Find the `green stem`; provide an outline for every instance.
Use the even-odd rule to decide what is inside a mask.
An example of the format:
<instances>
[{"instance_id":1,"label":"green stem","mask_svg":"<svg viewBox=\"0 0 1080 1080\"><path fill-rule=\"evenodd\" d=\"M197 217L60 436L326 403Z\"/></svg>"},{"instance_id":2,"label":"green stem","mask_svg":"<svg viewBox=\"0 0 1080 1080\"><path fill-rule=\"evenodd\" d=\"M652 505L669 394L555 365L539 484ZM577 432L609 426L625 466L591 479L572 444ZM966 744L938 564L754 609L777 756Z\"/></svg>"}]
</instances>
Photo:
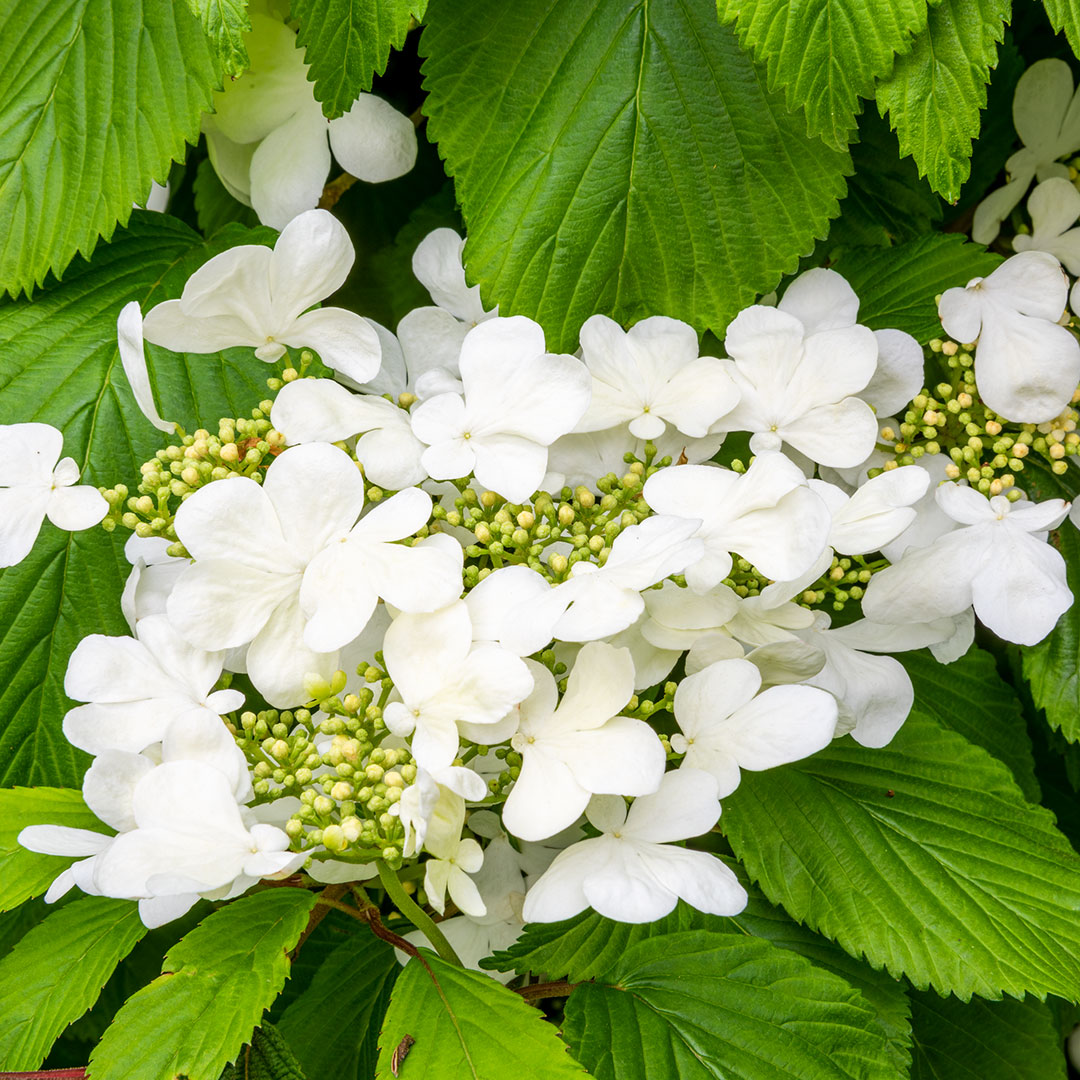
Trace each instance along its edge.
<instances>
[{"instance_id":1,"label":"green stem","mask_svg":"<svg viewBox=\"0 0 1080 1080\"><path fill-rule=\"evenodd\" d=\"M441 958L460 967L463 965L446 938L431 918L407 894L397 876L383 860L377 860L376 865L381 883L399 911L425 935Z\"/></svg>"}]
</instances>

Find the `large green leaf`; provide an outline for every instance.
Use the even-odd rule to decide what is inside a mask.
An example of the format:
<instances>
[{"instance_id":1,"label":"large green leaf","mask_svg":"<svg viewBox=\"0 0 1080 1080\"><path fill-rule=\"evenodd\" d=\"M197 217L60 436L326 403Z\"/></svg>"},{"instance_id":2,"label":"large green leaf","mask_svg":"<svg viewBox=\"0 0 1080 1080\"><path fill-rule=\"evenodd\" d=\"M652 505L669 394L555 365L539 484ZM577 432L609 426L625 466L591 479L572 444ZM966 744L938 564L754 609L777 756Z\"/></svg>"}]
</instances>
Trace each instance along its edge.
<instances>
[{"instance_id":1,"label":"large green leaf","mask_svg":"<svg viewBox=\"0 0 1080 1080\"><path fill-rule=\"evenodd\" d=\"M251 23L247 11L247 0L187 0L188 5L199 19L226 76L238 76L246 70L249 60L243 34L251 29Z\"/></svg>"},{"instance_id":2,"label":"large green leaf","mask_svg":"<svg viewBox=\"0 0 1080 1080\"><path fill-rule=\"evenodd\" d=\"M942 0L931 8L925 31L919 35L910 53L898 59L892 74L877 86L877 105L883 116L886 110L900 139L901 154L912 154L920 172L947 201L955 202L970 171L971 141L979 135L980 111L985 105L991 69L997 65L997 46L1002 40L1013 0Z\"/></svg>"},{"instance_id":3,"label":"large green leaf","mask_svg":"<svg viewBox=\"0 0 1080 1080\"><path fill-rule=\"evenodd\" d=\"M305 1075L283 1035L271 1024L265 1023L255 1030L251 1043L242 1050L236 1062L227 1067L222 1074L221 1080L305 1080ZM310 1074L315 1077L324 1076L344 1076L339 1072Z\"/></svg>"},{"instance_id":4,"label":"large green leaf","mask_svg":"<svg viewBox=\"0 0 1080 1080\"><path fill-rule=\"evenodd\" d=\"M90 1072L95 1080L172 1080L180 1073L194 1078L217 1077L250 1038L263 1013L280 991L289 972L289 954L306 926L316 895L305 890L279 886L245 897L215 912L167 953L161 976L132 996L123 1006L91 1056Z\"/></svg>"},{"instance_id":5,"label":"large green leaf","mask_svg":"<svg viewBox=\"0 0 1080 1080\"><path fill-rule=\"evenodd\" d=\"M165 181L171 159L183 159L186 141L197 141L201 114L220 79L202 28L185 3L161 0L0 0L0 222L0 288L15 294L43 283L50 268L59 274L78 252L88 256L101 236L110 237L117 222L128 222L133 203L145 200L153 180Z\"/></svg>"},{"instance_id":6,"label":"large green leaf","mask_svg":"<svg viewBox=\"0 0 1080 1080\"><path fill-rule=\"evenodd\" d=\"M1080 57L1080 0L1043 0L1043 6L1053 28L1056 33L1064 32L1074 54Z\"/></svg>"},{"instance_id":7,"label":"large green leaf","mask_svg":"<svg viewBox=\"0 0 1080 1080\"><path fill-rule=\"evenodd\" d=\"M544 325L550 349L573 351L581 322L597 311L628 323L660 312L720 333L738 310L772 288L823 233L845 189L842 174L850 169L849 157L807 137L802 119L787 113L778 95L769 95L731 30L719 24L711 0L522 0L432 1L421 41L429 130L453 175L469 233L465 254L470 280L479 282L485 302L505 315L525 314Z\"/></svg>"},{"instance_id":8,"label":"large green leaf","mask_svg":"<svg viewBox=\"0 0 1080 1080\"><path fill-rule=\"evenodd\" d=\"M38 1069L60 1032L93 1005L108 977L146 932L134 901L86 897L61 908L29 931L0 964L0 1015L5 1019L0 1028L0 1068L15 1070Z\"/></svg>"},{"instance_id":9,"label":"large green leaf","mask_svg":"<svg viewBox=\"0 0 1080 1080\"><path fill-rule=\"evenodd\" d=\"M314 93L327 117L337 117L348 111L360 93L371 90L373 76L384 74L391 49L401 48L412 21L423 17L428 0L292 0L291 15L299 20L298 45L305 48L305 58L310 67L309 76L314 82Z\"/></svg>"},{"instance_id":10,"label":"large green leaf","mask_svg":"<svg viewBox=\"0 0 1080 1080\"><path fill-rule=\"evenodd\" d=\"M888 1059L885 1041L870 1005L842 979L816 968L804 958L761 939L690 931L641 941L627 950L616 965L596 982L579 984L566 1005L564 1034L574 1053L598 1080L646 1080L651 1077L678 1077L682 1080L723 1080L733 1076L745 1080L840 1080L844 1078L899 1080L905 1073Z\"/></svg>"},{"instance_id":11,"label":"large green leaf","mask_svg":"<svg viewBox=\"0 0 1080 1080\"><path fill-rule=\"evenodd\" d=\"M1072 1000L1080 991L1080 860L1045 809L1027 804L1007 767L981 748L916 712L887 747L868 751L846 738L802 763L744 777L739 789L725 801L724 826L735 853L772 902L871 964L908 977L920 990L930 986L962 997L1055 993Z\"/></svg>"},{"instance_id":12,"label":"large green leaf","mask_svg":"<svg viewBox=\"0 0 1080 1080\"><path fill-rule=\"evenodd\" d=\"M425 951L422 958L411 959L395 984L379 1038L380 1049L376 1080L393 1080L392 1065L395 1053L407 1049L407 1059L398 1070L404 1077L415 1076L430 1080L561 1080L581 1080L586 1072L574 1062L552 1027L538 1010L526 1004L523 999L483 974L452 965Z\"/></svg>"},{"instance_id":13,"label":"large green leaf","mask_svg":"<svg viewBox=\"0 0 1080 1080\"><path fill-rule=\"evenodd\" d=\"M1031 999L988 1002L975 999L965 1005L953 997L943 998L931 992L913 992L911 996L914 1046L911 1080L1066 1080L1066 1063L1062 1045L1048 1005Z\"/></svg>"},{"instance_id":14,"label":"large green leaf","mask_svg":"<svg viewBox=\"0 0 1080 1080\"><path fill-rule=\"evenodd\" d=\"M139 299L145 311L156 302L178 295L187 277L212 254L243 241L262 242L273 231L224 228L209 245L183 224L162 214L141 213L108 244L100 246L91 261L74 263L62 283L54 284L31 300L0 301L0 424L35 421L53 424L65 434L65 452L80 464L84 481L104 486L124 482L134 489L139 464L163 444L163 438L138 411L123 375L116 344L116 317L125 302ZM108 537L101 529L68 535L46 523L34 549L24 563L0 573L0 609L6 614L0 637L0 783L43 783L78 786L89 758L63 740L59 726L69 703L62 690L68 658L79 640L88 633L128 633L117 602L128 568L122 556L122 536ZM164 415L179 420L190 430L200 422L215 429L219 416L247 414L266 394L267 367L243 349L205 357L182 357L148 347Z\"/></svg>"},{"instance_id":15,"label":"large green leaf","mask_svg":"<svg viewBox=\"0 0 1080 1080\"><path fill-rule=\"evenodd\" d=\"M804 109L809 134L822 136L831 144L841 149L851 138L860 106L859 97L872 97L875 80L890 74L897 54L909 51L914 34L920 33L927 25L927 0L804 0L799 4L784 0L716 0L719 17L726 22L734 22L741 43L766 67L770 90L783 89L789 109Z\"/></svg>"}]
</instances>

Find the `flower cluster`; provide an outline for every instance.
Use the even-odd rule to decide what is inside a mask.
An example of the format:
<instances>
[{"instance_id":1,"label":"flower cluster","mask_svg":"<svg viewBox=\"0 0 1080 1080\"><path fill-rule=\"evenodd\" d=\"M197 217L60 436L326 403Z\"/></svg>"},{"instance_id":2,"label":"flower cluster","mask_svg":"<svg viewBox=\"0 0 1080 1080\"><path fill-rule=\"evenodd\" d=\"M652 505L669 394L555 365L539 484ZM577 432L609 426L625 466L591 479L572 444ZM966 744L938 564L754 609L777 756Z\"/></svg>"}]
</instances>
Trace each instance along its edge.
<instances>
[{"instance_id":1,"label":"flower cluster","mask_svg":"<svg viewBox=\"0 0 1080 1080\"><path fill-rule=\"evenodd\" d=\"M692 327L657 315L626 330L601 314L582 326L579 355L551 354L536 322L487 310L463 276L461 237L444 228L421 243L414 266L435 303L404 318L396 334L339 308L310 309L341 283L353 257L347 235L326 211L310 210L289 222L274 248L239 247L213 258L190 278L179 300L121 313L118 336L125 370L147 418L171 433L154 402L141 342L194 352L244 345L278 366L252 419L223 419L218 432L181 433L143 467L136 495L120 484L65 512L52 465L60 448L30 424L4 430L7 495L22 524L0 540L5 563L19 561L46 512L59 526L129 528L128 638L87 637L69 662L66 737L95 757L83 786L87 804L116 835L36 825L21 834L27 848L86 857L55 881L50 900L73 884L90 893L137 899L148 924L171 918L201 897L235 896L258 879L303 871L320 882L356 881L409 866L406 882L436 912L458 911L442 926L470 963L513 940L525 921L558 921L588 907L620 921L653 921L682 900L717 916L739 912L747 897L726 864L684 842L710 832L743 774L805 759L847 733L867 748L887 745L912 707L911 681L890 653L929 646L943 663L965 653L976 618L1009 641L1040 641L1071 602L1061 555L1045 540L1070 509L1060 498L1031 503L1016 484L1029 453L1055 463L1075 450L1073 400L1080 374L1080 345L1060 320L1067 285L1052 255L1023 251L985 279L940 297L944 339L924 350L906 334L859 325L857 296L835 271L812 269L792 281L776 306L749 306L728 326L722 357L702 356ZM731 433L750 437L748 461L724 453ZM315 378L311 348L337 376Z\"/></svg>"}]
</instances>

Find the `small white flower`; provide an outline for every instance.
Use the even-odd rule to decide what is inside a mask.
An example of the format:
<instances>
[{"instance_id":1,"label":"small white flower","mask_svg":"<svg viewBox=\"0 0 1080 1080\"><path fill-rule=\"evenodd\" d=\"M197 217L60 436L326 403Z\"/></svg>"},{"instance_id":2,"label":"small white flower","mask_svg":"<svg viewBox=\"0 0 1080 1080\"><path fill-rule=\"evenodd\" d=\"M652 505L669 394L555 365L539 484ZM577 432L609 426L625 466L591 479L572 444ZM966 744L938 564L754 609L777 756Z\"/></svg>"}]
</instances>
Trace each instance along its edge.
<instances>
[{"instance_id":1,"label":"small white flower","mask_svg":"<svg viewBox=\"0 0 1080 1080\"><path fill-rule=\"evenodd\" d=\"M461 837L465 819L465 802L460 796L446 788L440 788L440 797L430 817L423 847L436 858L425 861L424 889L433 908L442 915L445 908L445 898L447 893L461 911L474 917L484 916L488 912L476 884L469 875L480 870L485 856L476 840Z\"/></svg>"},{"instance_id":2,"label":"small white flower","mask_svg":"<svg viewBox=\"0 0 1080 1080\"><path fill-rule=\"evenodd\" d=\"M99 523L108 511L108 503L95 487L77 484L81 470L72 458L59 459L63 449L63 436L56 428L40 423L21 423L7 426L0 425L0 567L15 566L30 553L46 516L58 529L74 531L88 529Z\"/></svg>"},{"instance_id":3,"label":"small white flower","mask_svg":"<svg viewBox=\"0 0 1080 1080\"><path fill-rule=\"evenodd\" d=\"M1072 181L1062 177L1052 177L1037 185L1028 199L1027 208L1032 221L1031 234L1017 234L1013 240L1013 247L1018 252L1029 250L1044 251L1058 259L1073 276L1080 274L1080 228L1074 228L1080 215L1080 193Z\"/></svg>"}]
</instances>

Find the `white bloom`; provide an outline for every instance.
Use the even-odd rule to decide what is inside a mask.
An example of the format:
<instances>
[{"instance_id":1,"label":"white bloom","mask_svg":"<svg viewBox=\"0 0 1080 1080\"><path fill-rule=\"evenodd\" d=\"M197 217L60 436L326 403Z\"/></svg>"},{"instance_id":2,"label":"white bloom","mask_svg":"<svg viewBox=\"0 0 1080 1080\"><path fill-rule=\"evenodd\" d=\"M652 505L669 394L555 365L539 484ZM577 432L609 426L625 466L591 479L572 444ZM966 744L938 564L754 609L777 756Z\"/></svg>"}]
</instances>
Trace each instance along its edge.
<instances>
[{"instance_id":1,"label":"white bloom","mask_svg":"<svg viewBox=\"0 0 1080 1080\"><path fill-rule=\"evenodd\" d=\"M684 677L676 691L673 708L682 735L671 736L672 750L686 754L681 768L702 769L716 778L720 799L733 792L739 784L741 769L760 771L808 757L831 743L837 720L837 705L831 694L806 686L775 686L759 693L763 680L757 667L746 659L719 660L698 673Z\"/></svg>"},{"instance_id":2,"label":"white bloom","mask_svg":"<svg viewBox=\"0 0 1080 1080\"><path fill-rule=\"evenodd\" d=\"M1061 59L1045 59L1032 64L1018 80L1013 102L1014 125L1024 146L1007 160L1005 167L1009 183L991 193L976 207L971 236L977 243L990 244L998 234L1001 223L1024 196L1034 178L1044 181L1052 177L1068 178L1068 169L1057 160L1080 149L1080 95L1074 95L1072 74L1068 64Z\"/></svg>"},{"instance_id":3,"label":"white bloom","mask_svg":"<svg viewBox=\"0 0 1080 1080\"><path fill-rule=\"evenodd\" d=\"M534 692L522 703L520 727L510 743L522 757L521 772L504 804L503 821L510 833L531 842L549 837L572 824L584 810L592 794L642 795L655 791L664 773L664 750L654 731L643 721L618 715L634 692L634 670L629 651L596 641L582 648L568 678L567 689L560 702L554 677L541 665L530 661L535 681Z\"/></svg>"},{"instance_id":4,"label":"white bloom","mask_svg":"<svg viewBox=\"0 0 1080 1080\"><path fill-rule=\"evenodd\" d=\"M512 501L523 501L539 487L547 468L548 445L575 426L589 403L590 377L583 364L571 356L546 354L542 328L526 317L491 319L470 331L463 342L460 363L463 394L443 393L417 404L411 418L414 435L429 446L420 460L433 479L453 479L474 474L478 482Z\"/></svg>"},{"instance_id":5,"label":"white bloom","mask_svg":"<svg viewBox=\"0 0 1080 1080\"><path fill-rule=\"evenodd\" d=\"M809 487L801 470L780 453L761 453L744 474L704 465L671 467L654 473L644 484L643 498L657 513L704 519L695 535L704 541L704 555L686 568L687 583L698 593L707 593L730 574L732 563L731 552L736 552L772 579L793 579L804 573L822 554L831 525L831 515L823 502Z\"/></svg>"},{"instance_id":6,"label":"white bloom","mask_svg":"<svg viewBox=\"0 0 1080 1080\"><path fill-rule=\"evenodd\" d=\"M326 365L362 383L378 370L381 349L377 332L365 318L341 308L310 309L342 286L356 256L345 228L326 210L310 210L286 225L272 250L260 245L240 245L211 258L187 280L180 299L165 301L149 311L142 325L146 340L176 352L211 353L235 346L251 346L259 359L272 363L285 354L286 347L314 349Z\"/></svg>"},{"instance_id":7,"label":"white bloom","mask_svg":"<svg viewBox=\"0 0 1080 1080\"><path fill-rule=\"evenodd\" d=\"M354 461L334 446L315 443L288 449L273 461L262 485L245 478L218 481L198 490L181 505L176 516L177 534L196 561L178 580L168 600L169 618L192 643L208 649L228 649L250 642L246 660L248 675L270 703L280 707L305 700L304 675L314 672L329 677L338 665L338 651L363 632L381 596L401 610L430 611L453 601L460 593L461 546L446 537L412 547L395 543L425 525L430 515L430 497L412 487L379 504L357 521L364 503L364 481Z\"/></svg>"},{"instance_id":8,"label":"white bloom","mask_svg":"<svg viewBox=\"0 0 1080 1080\"><path fill-rule=\"evenodd\" d=\"M157 408L150 382L146 362L143 337L143 324L139 306L135 300L123 306L117 322L118 348L124 371L139 409L156 429L170 434L176 430L175 422L163 420Z\"/></svg>"},{"instance_id":9,"label":"white bloom","mask_svg":"<svg viewBox=\"0 0 1080 1080\"><path fill-rule=\"evenodd\" d=\"M720 814L715 778L700 770L680 769L665 775L656 793L637 798L627 812L625 801L617 796L597 796L588 804L587 820L604 835L579 842L559 854L526 896L523 915L526 922L551 922L568 918L591 906L597 913L620 922L639 923L655 921L672 911L680 898L704 913L733 916L744 909L748 897L732 871L713 855L666 844L702 834L712 828Z\"/></svg>"},{"instance_id":10,"label":"white bloom","mask_svg":"<svg viewBox=\"0 0 1080 1080\"><path fill-rule=\"evenodd\" d=\"M1065 564L1060 553L1045 541L1045 532L1061 523L1070 505L1057 498L1036 504L1012 505L1003 495L989 499L970 488L947 482L935 491L939 506L962 526L939 537L926 548L909 548L899 562L873 576L863 600L863 611L870 620L889 623L924 622L940 617L959 615L972 604L978 617L993 632L1014 643L1032 645L1043 639L1053 628L1059 616L1071 606L1073 598L1067 586Z\"/></svg>"},{"instance_id":11,"label":"white bloom","mask_svg":"<svg viewBox=\"0 0 1080 1080\"><path fill-rule=\"evenodd\" d=\"M430 817L423 847L436 858L425 861L424 889L432 907L441 914L445 909L445 898L447 894L462 912L475 917L486 915L486 908L475 883L469 875L481 869L484 856L479 844L471 838L463 839L461 835L465 820L465 802L460 796L446 788L441 788L439 800Z\"/></svg>"},{"instance_id":12,"label":"white bloom","mask_svg":"<svg viewBox=\"0 0 1080 1080\"><path fill-rule=\"evenodd\" d=\"M235 79L225 79L225 90L214 93L214 113L202 118L210 159L221 180L235 198L253 207L263 223L280 229L299 214L316 206L331 167L330 149L345 170L363 180L377 183L398 177L412 169L417 153L416 133L409 119L380 98L362 92L344 116L328 122L315 98L295 33L278 20L254 11L249 13L253 29L243 35L250 68Z\"/></svg>"},{"instance_id":13,"label":"white bloom","mask_svg":"<svg viewBox=\"0 0 1080 1080\"><path fill-rule=\"evenodd\" d=\"M1061 177L1052 177L1037 185L1028 199L1027 208L1032 221L1031 235L1017 234L1012 241L1015 251L1037 250L1046 252L1058 259L1073 276L1080 274L1080 228L1073 228L1080 216L1080 193L1071 180Z\"/></svg>"},{"instance_id":14,"label":"white bloom","mask_svg":"<svg viewBox=\"0 0 1080 1080\"><path fill-rule=\"evenodd\" d=\"M79 467L71 457L59 461L63 446L63 436L56 428L40 423L22 423L6 426L0 425L0 567L15 566L30 553L46 516L58 529L74 531L87 529L99 523L108 511L108 503L96 489L87 485L78 485Z\"/></svg>"},{"instance_id":15,"label":"white bloom","mask_svg":"<svg viewBox=\"0 0 1080 1080\"><path fill-rule=\"evenodd\" d=\"M472 627L465 601L459 601L431 614L399 615L388 629L383 646L386 669L403 700L387 704L383 717L390 731L397 736L412 736L411 749L418 764L430 772L450 766L458 752L462 731L475 741L494 742L501 741L484 735L531 692L534 680L520 657L495 644L472 645Z\"/></svg>"},{"instance_id":16,"label":"white bloom","mask_svg":"<svg viewBox=\"0 0 1080 1080\"><path fill-rule=\"evenodd\" d=\"M985 278L973 278L965 288L951 288L942 295L938 309L944 331L959 342L976 342L975 375L980 396L991 409L1013 421L1037 423L1053 419L1068 405L1080 379L1080 345L1070 331L1058 324L1067 300L1068 282L1056 258L1042 251L1025 251L1008 259Z\"/></svg>"}]
</instances>

